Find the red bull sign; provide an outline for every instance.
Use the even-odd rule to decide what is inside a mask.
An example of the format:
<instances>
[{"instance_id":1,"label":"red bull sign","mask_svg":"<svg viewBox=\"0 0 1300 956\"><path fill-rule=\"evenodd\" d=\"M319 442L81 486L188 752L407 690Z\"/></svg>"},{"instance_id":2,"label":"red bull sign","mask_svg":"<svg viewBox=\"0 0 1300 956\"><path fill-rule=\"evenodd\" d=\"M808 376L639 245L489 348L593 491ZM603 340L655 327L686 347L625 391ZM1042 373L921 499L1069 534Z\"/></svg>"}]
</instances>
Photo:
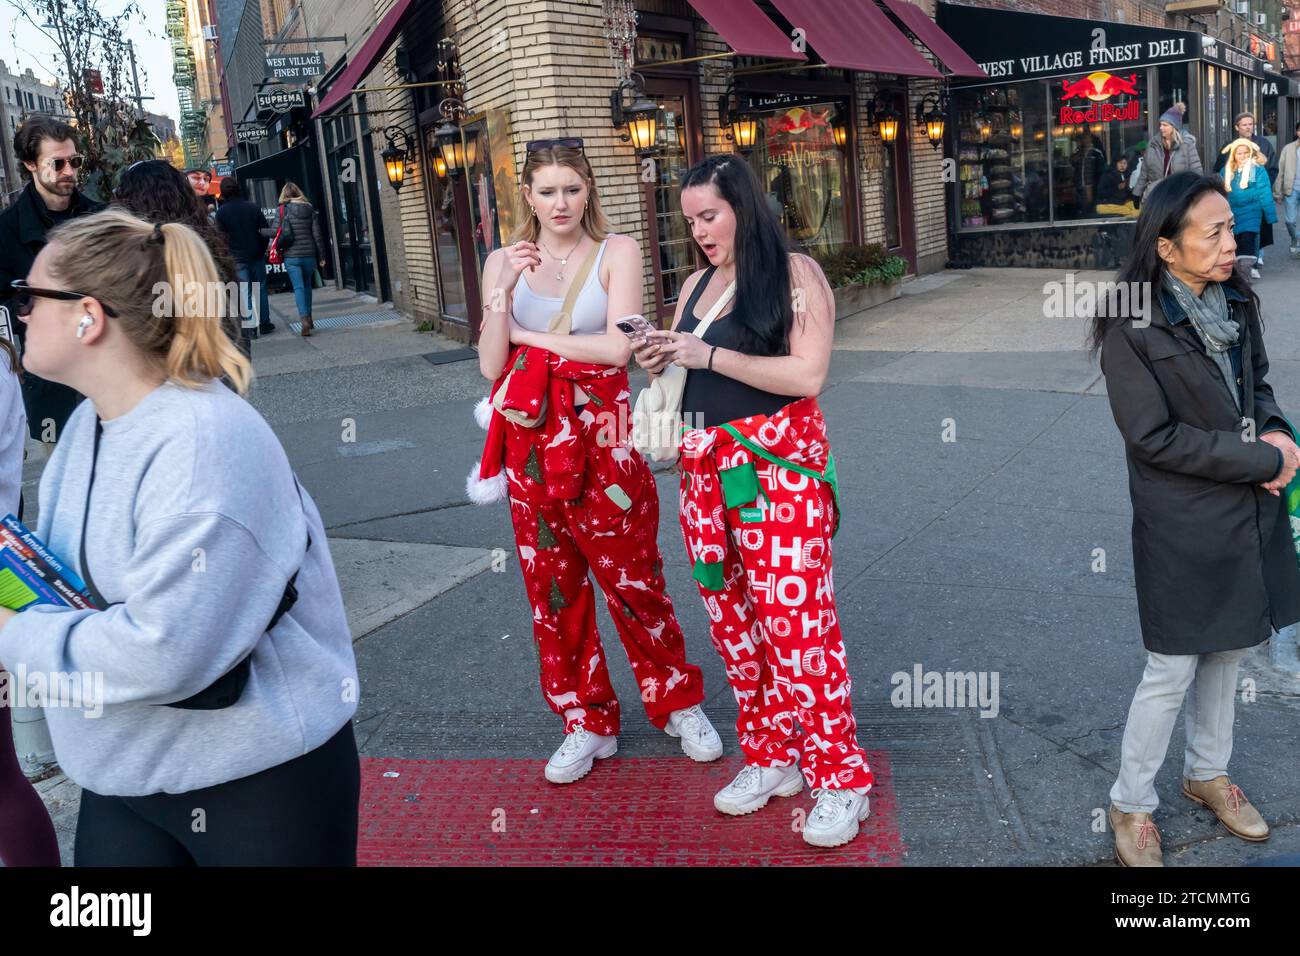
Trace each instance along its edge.
<instances>
[{"instance_id":1,"label":"red bull sign","mask_svg":"<svg viewBox=\"0 0 1300 956\"><path fill-rule=\"evenodd\" d=\"M1076 80L1064 79L1060 99L1066 101L1084 99L1092 102L1081 108L1065 103L1059 108L1059 123L1063 125L1101 123L1123 121L1138 121L1142 117L1138 74L1134 73L1122 76L1105 72L1095 72ZM1117 96L1128 97L1120 102L1110 102L1111 98Z\"/></svg>"}]
</instances>

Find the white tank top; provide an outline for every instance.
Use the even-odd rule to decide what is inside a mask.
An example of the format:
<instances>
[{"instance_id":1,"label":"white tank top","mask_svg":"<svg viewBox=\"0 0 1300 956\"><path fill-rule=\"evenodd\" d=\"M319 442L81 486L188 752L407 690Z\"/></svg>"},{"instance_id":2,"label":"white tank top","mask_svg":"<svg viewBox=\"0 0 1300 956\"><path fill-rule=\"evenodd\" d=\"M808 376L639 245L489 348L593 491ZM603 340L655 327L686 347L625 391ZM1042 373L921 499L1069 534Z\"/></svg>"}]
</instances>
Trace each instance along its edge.
<instances>
[{"instance_id":1,"label":"white tank top","mask_svg":"<svg viewBox=\"0 0 1300 956\"><path fill-rule=\"evenodd\" d=\"M601 243L591 271L575 302L571 322L570 334L603 334L608 329L608 295L599 280L600 266L608 239ZM547 332L554 316L563 306L564 298L537 295L527 284L526 273L521 274L512 298L512 316L520 326L533 331Z\"/></svg>"}]
</instances>

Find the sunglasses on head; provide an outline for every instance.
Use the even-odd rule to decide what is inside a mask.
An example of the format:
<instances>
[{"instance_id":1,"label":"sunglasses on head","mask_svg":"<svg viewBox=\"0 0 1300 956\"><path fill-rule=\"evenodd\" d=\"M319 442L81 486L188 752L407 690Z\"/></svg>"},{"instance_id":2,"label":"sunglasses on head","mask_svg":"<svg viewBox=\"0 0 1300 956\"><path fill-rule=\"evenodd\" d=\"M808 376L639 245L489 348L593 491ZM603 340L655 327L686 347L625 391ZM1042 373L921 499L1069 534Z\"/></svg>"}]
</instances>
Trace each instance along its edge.
<instances>
[{"instance_id":1,"label":"sunglasses on head","mask_svg":"<svg viewBox=\"0 0 1300 956\"><path fill-rule=\"evenodd\" d=\"M65 301L77 301L84 298L95 298L87 293L39 288L28 285L26 280L13 280L10 284L15 293L13 303L16 316L24 318L30 315L34 307L36 298L47 298ZM117 313L111 308L101 302L104 312L111 317L116 317Z\"/></svg>"},{"instance_id":2,"label":"sunglasses on head","mask_svg":"<svg viewBox=\"0 0 1300 956\"><path fill-rule=\"evenodd\" d=\"M79 155L75 155L67 158L59 157L48 158L44 163L48 166L52 166L56 173L63 170L65 165L69 166L73 169L77 170L81 169L85 161L85 157Z\"/></svg>"},{"instance_id":3,"label":"sunglasses on head","mask_svg":"<svg viewBox=\"0 0 1300 956\"><path fill-rule=\"evenodd\" d=\"M530 153L538 150L554 148L583 149L584 141L580 138L553 138L530 141L526 143L526 152Z\"/></svg>"}]
</instances>

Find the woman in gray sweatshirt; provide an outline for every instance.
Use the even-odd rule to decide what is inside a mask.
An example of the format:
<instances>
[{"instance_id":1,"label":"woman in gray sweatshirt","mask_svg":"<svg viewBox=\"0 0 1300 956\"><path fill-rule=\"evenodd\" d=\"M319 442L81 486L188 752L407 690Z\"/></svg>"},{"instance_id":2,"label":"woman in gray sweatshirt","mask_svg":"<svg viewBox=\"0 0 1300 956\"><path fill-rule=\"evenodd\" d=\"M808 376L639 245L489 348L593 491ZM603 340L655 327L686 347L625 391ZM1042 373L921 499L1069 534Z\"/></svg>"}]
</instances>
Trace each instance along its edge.
<instances>
[{"instance_id":1,"label":"woman in gray sweatshirt","mask_svg":"<svg viewBox=\"0 0 1300 956\"><path fill-rule=\"evenodd\" d=\"M114 209L70 222L52 232L17 299L19 316L28 324L26 368L88 396L71 417L41 478L38 536L86 580L102 611L38 605L17 614L0 609L0 663L44 685L46 713L58 760L69 777L83 787L75 850L77 865L355 865L359 770L351 723L359 687L350 636L320 514L297 480L273 431L250 405L218 380L223 374L242 394L251 370L206 308L227 298L207 293L219 282L213 260L197 234L182 224L151 225Z\"/></svg>"}]
</instances>

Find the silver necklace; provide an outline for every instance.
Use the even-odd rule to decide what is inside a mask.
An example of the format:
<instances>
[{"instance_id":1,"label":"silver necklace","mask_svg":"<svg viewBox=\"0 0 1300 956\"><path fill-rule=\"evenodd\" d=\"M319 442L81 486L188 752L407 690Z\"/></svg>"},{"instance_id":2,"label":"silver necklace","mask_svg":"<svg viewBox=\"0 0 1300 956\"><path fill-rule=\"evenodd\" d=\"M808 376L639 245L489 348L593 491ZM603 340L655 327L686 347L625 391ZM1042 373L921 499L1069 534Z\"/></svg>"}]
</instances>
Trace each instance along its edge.
<instances>
[{"instance_id":1,"label":"silver necklace","mask_svg":"<svg viewBox=\"0 0 1300 956\"><path fill-rule=\"evenodd\" d=\"M566 256L561 257L552 252L539 237L539 243L542 247L551 257L559 262L560 266L555 273L555 277L557 281L563 281L564 277L563 269L567 266L567 262L583 241L581 237L575 245Z\"/></svg>"}]
</instances>

